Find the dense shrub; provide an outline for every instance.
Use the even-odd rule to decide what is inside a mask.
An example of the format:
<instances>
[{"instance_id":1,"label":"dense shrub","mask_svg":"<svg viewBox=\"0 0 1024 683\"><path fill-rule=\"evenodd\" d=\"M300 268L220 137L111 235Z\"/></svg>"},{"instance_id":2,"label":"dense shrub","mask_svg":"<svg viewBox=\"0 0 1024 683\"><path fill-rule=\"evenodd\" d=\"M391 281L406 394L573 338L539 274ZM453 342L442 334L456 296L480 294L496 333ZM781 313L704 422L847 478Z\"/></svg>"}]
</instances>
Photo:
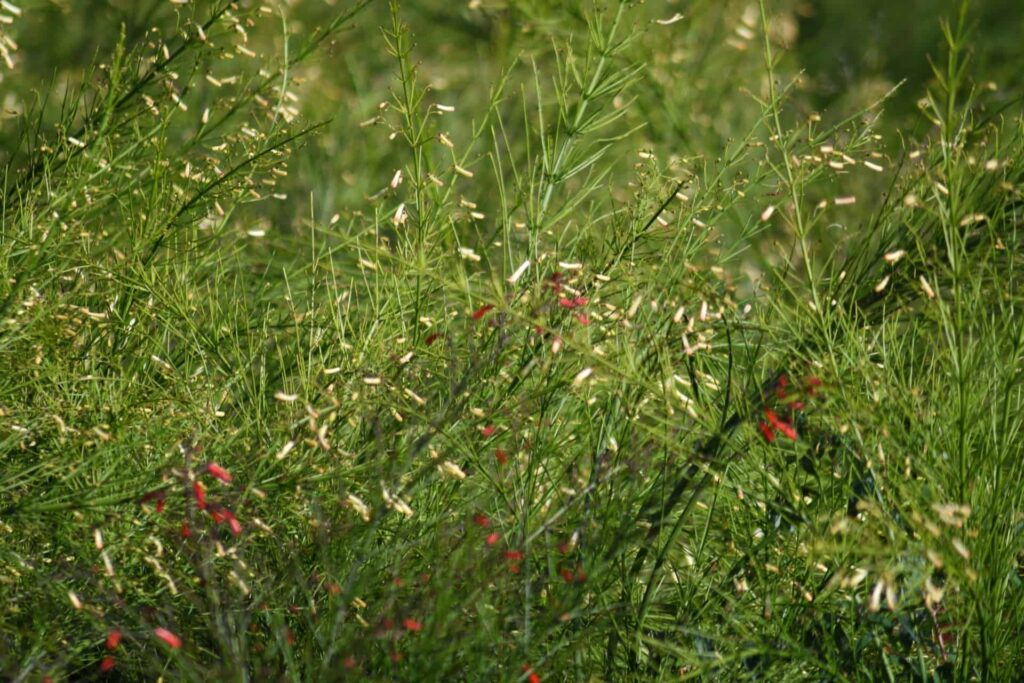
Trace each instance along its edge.
<instances>
[{"instance_id":1,"label":"dense shrub","mask_svg":"<svg viewBox=\"0 0 1024 683\"><path fill-rule=\"evenodd\" d=\"M0 256L0 667L13 680L101 678L215 680L677 680L1013 680L1022 662L1024 487L1020 262L1024 177L1019 82L1000 87L970 60L1022 59L987 13L979 27L965 2L934 23L943 42L912 50L911 95L897 88L898 64L844 74L839 90L820 65L830 51L830 4L793 2L598 3L566 2L375 3L109 2L4 4L3 224ZM853 12L848 35L868 30Z\"/></svg>"}]
</instances>

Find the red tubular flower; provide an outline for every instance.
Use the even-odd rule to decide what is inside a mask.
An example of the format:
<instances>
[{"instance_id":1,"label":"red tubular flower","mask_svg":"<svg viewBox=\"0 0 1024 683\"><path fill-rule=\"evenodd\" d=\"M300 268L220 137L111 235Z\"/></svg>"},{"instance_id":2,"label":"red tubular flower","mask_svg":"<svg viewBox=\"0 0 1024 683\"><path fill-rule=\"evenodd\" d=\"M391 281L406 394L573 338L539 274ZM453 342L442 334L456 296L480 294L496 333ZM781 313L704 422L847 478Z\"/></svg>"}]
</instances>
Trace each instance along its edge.
<instances>
[{"instance_id":1,"label":"red tubular flower","mask_svg":"<svg viewBox=\"0 0 1024 683\"><path fill-rule=\"evenodd\" d=\"M411 618L405 618L403 621L403 625L408 631L413 632L418 632L422 630L422 624L418 620Z\"/></svg>"},{"instance_id":2,"label":"red tubular flower","mask_svg":"<svg viewBox=\"0 0 1024 683\"><path fill-rule=\"evenodd\" d=\"M235 516L229 509L225 509L224 514L230 529L233 535L237 536L241 534L242 528L240 523Z\"/></svg>"},{"instance_id":3,"label":"red tubular flower","mask_svg":"<svg viewBox=\"0 0 1024 683\"><path fill-rule=\"evenodd\" d=\"M116 658L112 656L108 655L103 658L100 664L99 668L100 672L105 673L111 671L116 665Z\"/></svg>"},{"instance_id":4,"label":"red tubular flower","mask_svg":"<svg viewBox=\"0 0 1024 683\"><path fill-rule=\"evenodd\" d=\"M486 537L485 541L487 546L492 546L500 540L501 535L497 532L493 532Z\"/></svg>"},{"instance_id":5,"label":"red tubular flower","mask_svg":"<svg viewBox=\"0 0 1024 683\"><path fill-rule=\"evenodd\" d=\"M163 512L165 508L165 499L161 498L157 501L156 508L156 512L159 514Z\"/></svg>"},{"instance_id":6,"label":"red tubular flower","mask_svg":"<svg viewBox=\"0 0 1024 683\"><path fill-rule=\"evenodd\" d=\"M162 627L157 627L154 631L154 635L172 649L180 649L182 645L181 639L174 633Z\"/></svg>"},{"instance_id":7,"label":"red tubular flower","mask_svg":"<svg viewBox=\"0 0 1024 683\"><path fill-rule=\"evenodd\" d=\"M527 679L528 683L540 683L541 679L537 673L533 671L532 667L528 664L524 664L522 668L523 672L527 675Z\"/></svg>"},{"instance_id":8,"label":"red tubular flower","mask_svg":"<svg viewBox=\"0 0 1024 683\"><path fill-rule=\"evenodd\" d=\"M205 510L207 505L206 502L205 490L203 486L200 482L197 481L193 483L193 491L196 499L197 505L200 510Z\"/></svg>"},{"instance_id":9,"label":"red tubular flower","mask_svg":"<svg viewBox=\"0 0 1024 683\"><path fill-rule=\"evenodd\" d=\"M112 650L118 647L122 639L122 633L117 629L110 631L105 642L105 646L108 650Z\"/></svg>"},{"instance_id":10,"label":"red tubular flower","mask_svg":"<svg viewBox=\"0 0 1024 683\"><path fill-rule=\"evenodd\" d=\"M183 539L188 539L191 535L191 531L187 521L183 521L181 527L180 534Z\"/></svg>"},{"instance_id":11,"label":"red tubular flower","mask_svg":"<svg viewBox=\"0 0 1024 683\"><path fill-rule=\"evenodd\" d=\"M510 564L508 568L510 572L517 575L520 574L521 568L519 564L513 563L514 564Z\"/></svg>"},{"instance_id":12,"label":"red tubular flower","mask_svg":"<svg viewBox=\"0 0 1024 683\"><path fill-rule=\"evenodd\" d=\"M791 440L797 440L798 436L795 430L792 425L786 422L781 422L777 427L785 436Z\"/></svg>"},{"instance_id":13,"label":"red tubular flower","mask_svg":"<svg viewBox=\"0 0 1024 683\"><path fill-rule=\"evenodd\" d=\"M560 571L561 576L566 583L572 583L575 577L572 571L568 568L562 568Z\"/></svg>"},{"instance_id":14,"label":"red tubular flower","mask_svg":"<svg viewBox=\"0 0 1024 683\"><path fill-rule=\"evenodd\" d=\"M764 413L767 419L772 426L791 440L797 440L797 433L791 424L783 420L771 409L765 409Z\"/></svg>"},{"instance_id":15,"label":"red tubular flower","mask_svg":"<svg viewBox=\"0 0 1024 683\"><path fill-rule=\"evenodd\" d=\"M504 553L504 557L508 560L513 561L517 561L522 560L523 556L523 552L516 550L509 550Z\"/></svg>"},{"instance_id":16,"label":"red tubular flower","mask_svg":"<svg viewBox=\"0 0 1024 683\"><path fill-rule=\"evenodd\" d=\"M506 451L502 449L498 448L495 452L495 456L497 461L499 465L505 465L508 460L508 456Z\"/></svg>"},{"instance_id":17,"label":"red tubular flower","mask_svg":"<svg viewBox=\"0 0 1024 683\"><path fill-rule=\"evenodd\" d=\"M490 526L490 522L489 518L485 515L481 513L475 513L473 517L475 522L478 526L486 528Z\"/></svg>"},{"instance_id":18,"label":"red tubular flower","mask_svg":"<svg viewBox=\"0 0 1024 683\"><path fill-rule=\"evenodd\" d=\"M585 326L589 325L589 317L585 313L581 313L576 315L577 320L581 325Z\"/></svg>"},{"instance_id":19,"label":"red tubular flower","mask_svg":"<svg viewBox=\"0 0 1024 683\"><path fill-rule=\"evenodd\" d=\"M486 304L477 309L472 315L472 320L479 320L482 318L490 311L495 307L490 304Z\"/></svg>"},{"instance_id":20,"label":"red tubular flower","mask_svg":"<svg viewBox=\"0 0 1024 683\"><path fill-rule=\"evenodd\" d=\"M774 433L771 426L762 421L758 421L758 427L767 443L772 443L775 438Z\"/></svg>"},{"instance_id":21,"label":"red tubular flower","mask_svg":"<svg viewBox=\"0 0 1024 683\"><path fill-rule=\"evenodd\" d=\"M481 430L482 435L486 438L491 437L496 431L496 427L492 425L486 425Z\"/></svg>"},{"instance_id":22,"label":"red tubular flower","mask_svg":"<svg viewBox=\"0 0 1024 683\"><path fill-rule=\"evenodd\" d=\"M216 463L215 462L211 462L206 465L206 471L212 476L226 483L230 483L232 479L231 474L225 469Z\"/></svg>"}]
</instances>

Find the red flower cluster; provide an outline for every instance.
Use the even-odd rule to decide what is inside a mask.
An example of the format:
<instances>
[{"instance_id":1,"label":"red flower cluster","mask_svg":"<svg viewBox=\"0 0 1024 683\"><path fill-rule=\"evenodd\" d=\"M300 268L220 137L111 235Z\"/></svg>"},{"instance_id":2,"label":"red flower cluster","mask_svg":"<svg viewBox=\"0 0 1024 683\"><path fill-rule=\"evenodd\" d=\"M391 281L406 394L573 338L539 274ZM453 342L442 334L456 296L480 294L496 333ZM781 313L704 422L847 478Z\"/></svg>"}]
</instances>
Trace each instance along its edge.
<instances>
[{"instance_id":1,"label":"red flower cluster","mask_svg":"<svg viewBox=\"0 0 1024 683\"><path fill-rule=\"evenodd\" d=\"M588 303L588 298L578 296L572 299L565 298L559 299L559 305L565 308L573 309L584 306Z\"/></svg>"},{"instance_id":2,"label":"red flower cluster","mask_svg":"<svg viewBox=\"0 0 1024 683\"><path fill-rule=\"evenodd\" d=\"M231 510L219 504L213 504L209 506L208 511L215 523L220 524L226 521L233 535L237 536L241 534L242 528L239 522Z\"/></svg>"},{"instance_id":3,"label":"red flower cluster","mask_svg":"<svg viewBox=\"0 0 1024 683\"><path fill-rule=\"evenodd\" d=\"M814 376L810 376L804 379L802 387L798 388L796 392L790 390L790 383L786 375L782 375L776 380L774 395L780 410L784 410L788 415L790 419L783 419L771 406L765 406L763 410L764 420L758 421L758 428L766 441L772 443L777 432L792 440L796 440L798 435L792 421L792 415L804 409L805 404L801 396L817 397L817 389L822 383L820 379Z\"/></svg>"},{"instance_id":4,"label":"red flower cluster","mask_svg":"<svg viewBox=\"0 0 1024 683\"><path fill-rule=\"evenodd\" d=\"M200 510L208 512L216 524L227 523L232 533L237 536L242 533L242 525L231 510L225 506L207 501L207 492L203 482L194 479L191 483L191 495L195 500L196 507ZM203 465L198 471L200 475L207 474L225 484L230 484L233 479L231 474L228 470L217 463L211 461ZM165 510L166 496L166 489L159 489L145 493L139 500L140 504L156 502L156 513L161 513ZM180 530L180 536L184 539L189 538L192 534L188 521L183 521ZM187 482L191 480L191 476L184 473L181 477Z\"/></svg>"},{"instance_id":5,"label":"red flower cluster","mask_svg":"<svg viewBox=\"0 0 1024 683\"><path fill-rule=\"evenodd\" d=\"M106 639L105 644L106 649L110 651L114 650L119 646L122 639L122 635L121 631L114 629L109 632ZM100 672L105 673L110 671L115 668L117 661L113 655L106 655L101 661L99 667Z\"/></svg>"},{"instance_id":6,"label":"red flower cluster","mask_svg":"<svg viewBox=\"0 0 1024 683\"><path fill-rule=\"evenodd\" d=\"M564 567L559 570L560 575L566 583L583 583L586 579L586 575L581 566L577 566L575 571L567 567Z\"/></svg>"},{"instance_id":7,"label":"red flower cluster","mask_svg":"<svg viewBox=\"0 0 1024 683\"><path fill-rule=\"evenodd\" d=\"M771 408L764 408L764 414L767 421L767 425L763 422L761 423L761 431L770 442L774 437L772 430L776 430L792 440L797 440L797 434L792 424L782 419Z\"/></svg>"}]
</instances>

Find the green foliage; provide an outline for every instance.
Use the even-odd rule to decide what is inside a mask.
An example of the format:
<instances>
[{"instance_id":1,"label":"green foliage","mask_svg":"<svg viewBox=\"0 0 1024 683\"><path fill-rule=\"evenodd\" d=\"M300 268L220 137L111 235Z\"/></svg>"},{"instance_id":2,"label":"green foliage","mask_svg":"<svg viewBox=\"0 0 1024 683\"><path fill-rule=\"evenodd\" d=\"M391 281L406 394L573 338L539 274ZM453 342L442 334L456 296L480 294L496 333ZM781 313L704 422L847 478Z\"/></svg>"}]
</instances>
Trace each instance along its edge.
<instances>
[{"instance_id":1,"label":"green foliage","mask_svg":"<svg viewBox=\"0 0 1024 683\"><path fill-rule=\"evenodd\" d=\"M854 71L847 96L826 112L817 64L871 23L851 10L842 42L821 45L837 28L801 35L831 3L655 3L474 0L470 3L109 3L9 7L6 118L0 120L4 172L0 264L0 670L12 680L122 678L204 680L1013 680L1024 660L1024 473L1020 264L1024 143L1018 85L989 87L992 60L1022 57L965 1L933 26L943 45L924 50L932 25L894 51L914 66ZM77 32L46 50L56 11L98 13L95 32ZM906 74L912 94L892 88Z\"/></svg>"}]
</instances>

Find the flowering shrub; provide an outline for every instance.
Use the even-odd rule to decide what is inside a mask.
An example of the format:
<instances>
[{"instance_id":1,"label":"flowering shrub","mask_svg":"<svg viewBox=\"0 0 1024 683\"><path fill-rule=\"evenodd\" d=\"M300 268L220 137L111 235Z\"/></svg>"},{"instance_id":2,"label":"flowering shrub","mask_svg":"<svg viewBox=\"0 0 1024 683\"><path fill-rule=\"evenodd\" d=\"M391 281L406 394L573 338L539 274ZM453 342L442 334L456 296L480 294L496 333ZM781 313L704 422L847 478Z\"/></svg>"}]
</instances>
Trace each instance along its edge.
<instances>
[{"instance_id":1,"label":"flowering shrub","mask_svg":"<svg viewBox=\"0 0 1024 683\"><path fill-rule=\"evenodd\" d=\"M800 37L815 3L695 3L678 13L672 4L477 2L455 8L429 3L161 2L116 30L97 19L90 49L101 57L91 72L62 63L50 100L27 106L37 48L13 52L11 35L51 21L40 7L4 9L0 47L13 115L0 121L5 166L0 291L0 597L0 669L13 680L145 679L588 680L877 678L926 680L1011 678L1022 662L1022 419L1019 261L1024 149L1017 89L972 80L968 5L944 23L945 53L913 113L882 114L899 92L843 101L848 111L817 111L815 85L800 73Z\"/></svg>"}]
</instances>

